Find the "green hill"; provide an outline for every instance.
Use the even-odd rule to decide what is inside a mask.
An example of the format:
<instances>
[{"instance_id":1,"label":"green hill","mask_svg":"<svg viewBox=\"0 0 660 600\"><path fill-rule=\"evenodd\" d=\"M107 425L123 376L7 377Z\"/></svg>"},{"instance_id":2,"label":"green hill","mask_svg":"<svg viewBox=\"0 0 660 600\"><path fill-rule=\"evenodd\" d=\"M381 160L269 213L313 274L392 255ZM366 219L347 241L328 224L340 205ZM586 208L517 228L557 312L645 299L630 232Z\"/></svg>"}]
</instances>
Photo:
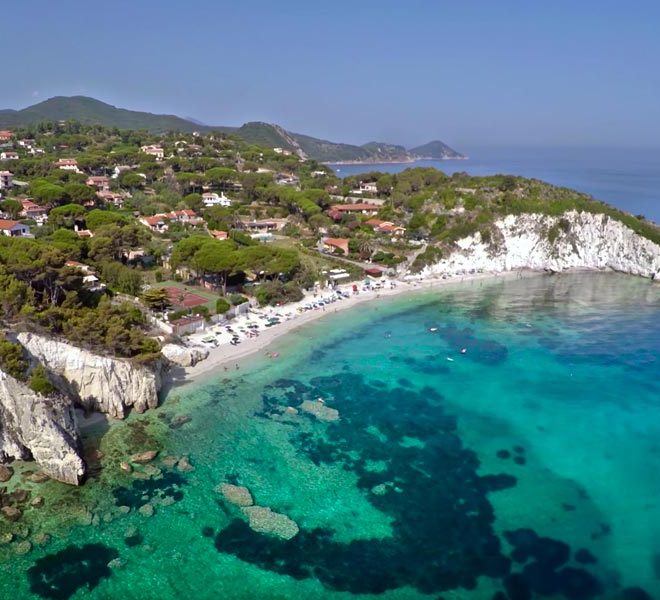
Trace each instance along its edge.
<instances>
[{"instance_id":1,"label":"green hill","mask_svg":"<svg viewBox=\"0 0 660 600\"><path fill-rule=\"evenodd\" d=\"M421 158L462 158L463 156L442 142L436 141L408 151L402 146L379 142L371 142L360 146L329 141L287 131L278 125L261 122L249 122L239 127L219 126L208 126L172 115L162 115L119 108L92 98L81 96L64 97L58 96L20 110L0 110L0 128L14 128L25 127L44 121L52 122L73 120L86 124L95 124L122 129L145 129L153 133L162 133L170 131L190 132L195 131L205 132L218 131L236 136L251 144L272 148L280 147L297 154L303 158L310 158L322 162L363 162L368 163L391 162L406 162Z\"/></svg>"},{"instance_id":2,"label":"green hill","mask_svg":"<svg viewBox=\"0 0 660 600\"><path fill-rule=\"evenodd\" d=\"M408 151L416 157L428 159L456 159L465 158L464 155L460 154L444 143L440 141L432 141L428 143L411 149Z\"/></svg>"},{"instance_id":3,"label":"green hill","mask_svg":"<svg viewBox=\"0 0 660 600\"><path fill-rule=\"evenodd\" d=\"M200 129L199 125L173 115L159 115L146 112L134 111L118 108L92 98L82 96L64 97L59 96L18 111L0 111L0 127L23 127L42 121L74 120L87 124L96 124L124 129L145 129L157 133L175 130L190 132Z\"/></svg>"}]
</instances>

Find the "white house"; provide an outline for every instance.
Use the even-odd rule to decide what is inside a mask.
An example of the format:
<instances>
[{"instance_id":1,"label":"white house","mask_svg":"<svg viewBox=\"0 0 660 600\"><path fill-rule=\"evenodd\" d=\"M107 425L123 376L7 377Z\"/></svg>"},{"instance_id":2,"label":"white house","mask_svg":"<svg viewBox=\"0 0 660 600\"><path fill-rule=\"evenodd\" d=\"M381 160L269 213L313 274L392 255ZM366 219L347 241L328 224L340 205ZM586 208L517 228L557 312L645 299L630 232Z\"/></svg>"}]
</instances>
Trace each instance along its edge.
<instances>
[{"instance_id":1,"label":"white house","mask_svg":"<svg viewBox=\"0 0 660 600\"><path fill-rule=\"evenodd\" d=\"M56 167L63 170L72 171L77 173L79 172L77 160L69 158L63 158L58 160L55 164Z\"/></svg>"},{"instance_id":2,"label":"white house","mask_svg":"<svg viewBox=\"0 0 660 600\"><path fill-rule=\"evenodd\" d=\"M18 160L19 156L17 152L11 151L4 151L0 153L0 160Z\"/></svg>"},{"instance_id":3,"label":"white house","mask_svg":"<svg viewBox=\"0 0 660 600\"><path fill-rule=\"evenodd\" d=\"M232 204L232 200L225 196L223 191L220 196L216 193L211 192L207 192L202 195L203 202L206 207L221 206L226 207L230 207Z\"/></svg>"},{"instance_id":4,"label":"white house","mask_svg":"<svg viewBox=\"0 0 660 600\"><path fill-rule=\"evenodd\" d=\"M164 159L164 151L162 147L158 145L146 145L141 147L141 151L154 157L158 160Z\"/></svg>"},{"instance_id":5,"label":"white house","mask_svg":"<svg viewBox=\"0 0 660 600\"><path fill-rule=\"evenodd\" d=\"M0 190L5 189L11 188L13 183L13 174L9 171L0 171Z\"/></svg>"},{"instance_id":6,"label":"white house","mask_svg":"<svg viewBox=\"0 0 660 600\"><path fill-rule=\"evenodd\" d=\"M21 223L17 221L0 219L0 233L6 236L13 237L30 236L30 229L28 226Z\"/></svg>"}]
</instances>

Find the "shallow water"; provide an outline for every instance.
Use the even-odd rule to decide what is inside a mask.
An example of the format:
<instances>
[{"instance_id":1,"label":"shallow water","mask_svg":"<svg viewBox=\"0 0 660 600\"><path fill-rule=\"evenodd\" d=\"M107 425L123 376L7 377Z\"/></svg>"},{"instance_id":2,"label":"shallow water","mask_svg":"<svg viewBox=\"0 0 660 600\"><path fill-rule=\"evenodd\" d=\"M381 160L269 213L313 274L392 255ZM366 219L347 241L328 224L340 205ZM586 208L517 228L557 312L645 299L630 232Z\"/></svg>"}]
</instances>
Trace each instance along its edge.
<instances>
[{"instance_id":1,"label":"shallow water","mask_svg":"<svg viewBox=\"0 0 660 600\"><path fill-rule=\"evenodd\" d=\"M102 453L92 481L76 491L54 482L23 485L46 498L45 508L25 510L22 532L16 524L1 526L36 542L45 530L53 536L49 544L18 557L21 537L0 548L0 598L329 598L374 597L400 599L645 598L619 595L624 588L639 587L651 597L660 597L660 381L660 287L641 279L615 275L582 274L474 283L371 302L303 328L276 342L280 358L253 357L238 371L224 372L171 392L161 409L87 436L89 453L98 447ZM300 533L289 542L251 530L239 509L225 502L215 488L224 481L249 487L256 503L288 516L300 526ZM117 465L132 452L149 448L162 451L154 464L163 472L144 480L121 472ZM182 473L161 463L166 455L187 455L196 470ZM318 407L338 409L339 421L324 422L300 409L301 405ZM137 510L147 502L155 506L155 515L147 518ZM176 428L179 415L193 418Z\"/></svg>"}]
</instances>

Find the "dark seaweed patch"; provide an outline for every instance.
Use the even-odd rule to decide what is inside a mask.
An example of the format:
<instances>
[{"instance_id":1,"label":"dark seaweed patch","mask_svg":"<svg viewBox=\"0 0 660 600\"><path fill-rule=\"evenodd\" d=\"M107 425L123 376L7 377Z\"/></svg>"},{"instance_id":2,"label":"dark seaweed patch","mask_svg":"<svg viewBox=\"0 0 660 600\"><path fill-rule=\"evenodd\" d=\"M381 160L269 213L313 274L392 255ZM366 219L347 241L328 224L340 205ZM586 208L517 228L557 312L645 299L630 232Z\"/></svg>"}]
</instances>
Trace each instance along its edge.
<instances>
[{"instance_id":1,"label":"dark seaweed patch","mask_svg":"<svg viewBox=\"0 0 660 600\"><path fill-rule=\"evenodd\" d=\"M597 559L589 550L585 549L579 549L575 554L575 559L577 563L584 564L593 564L597 563Z\"/></svg>"},{"instance_id":2,"label":"dark seaweed patch","mask_svg":"<svg viewBox=\"0 0 660 600\"><path fill-rule=\"evenodd\" d=\"M156 498L163 498L170 495L175 501L180 501L183 497L183 492L179 488L185 485L185 479L177 473L173 472L165 472L160 479L134 480L130 486L122 487L118 487L113 490L113 495L118 505L125 505L134 508L138 508L145 503L144 496L148 496L149 500Z\"/></svg>"},{"instance_id":3,"label":"dark seaweed patch","mask_svg":"<svg viewBox=\"0 0 660 600\"><path fill-rule=\"evenodd\" d=\"M92 590L97 587L101 580L111 576L112 572L107 563L118 558L119 554L116 549L100 544L87 544L81 547L72 545L57 553L48 555L37 560L27 573L31 591L41 597L57 600L65 600L71 597L81 588Z\"/></svg>"},{"instance_id":4,"label":"dark seaweed patch","mask_svg":"<svg viewBox=\"0 0 660 600\"><path fill-rule=\"evenodd\" d=\"M464 447L456 431L456 419L444 411L441 396L431 387L418 392L405 388L386 389L367 384L361 376L345 372L313 379L308 386L292 380L281 380L268 387L263 396L264 412L277 412L285 405L299 406L305 399L323 397L329 405L340 410L341 419L316 432L292 432L290 441L315 464L334 464L356 473L358 486L375 507L393 518L393 537L380 540L356 540L350 543L335 542L329 529L302 530L293 540L283 541L254 533L242 520L234 520L214 537L217 551L233 554L260 567L299 579L315 577L330 589L373 594L408 585L424 593L435 593L456 588L475 589L478 576L501 578L509 573L511 561L502 554L499 540L492 530L494 515L487 493L516 485L516 478L510 475L478 476L479 461L475 453ZM371 493L372 488L387 481L395 482L386 494ZM379 461L386 465L385 471L376 473L369 469L369 461ZM423 441L423 448L400 444L408 436ZM373 426L383 435L375 436L368 432Z\"/></svg>"}]
</instances>

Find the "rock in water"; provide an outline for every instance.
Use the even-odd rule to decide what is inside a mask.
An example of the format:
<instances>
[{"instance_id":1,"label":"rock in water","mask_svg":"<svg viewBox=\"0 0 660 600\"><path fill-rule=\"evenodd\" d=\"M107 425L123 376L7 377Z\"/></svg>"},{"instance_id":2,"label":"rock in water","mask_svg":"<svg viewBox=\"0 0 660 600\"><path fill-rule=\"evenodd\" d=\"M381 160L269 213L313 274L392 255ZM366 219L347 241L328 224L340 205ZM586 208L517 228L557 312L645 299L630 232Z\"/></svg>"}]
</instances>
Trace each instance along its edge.
<instances>
[{"instance_id":1,"label":"rock in water","mask_svg":"<svg viewBox=\"0 0 660 600\"><path fill-rule=\"evenodd\" d=\"M150 450L151 451L146 451L134 454L131 457L131 462L138 464L146 464L150 462L155 459L158 454L158 451Z\"/></svg>"},{"instance_id":2,"label":"rock in water","mask_svg":"<svg viewBox=\"0 0 660 600\"><path fill-rule=\"evenodd\" d=\"M15 507L10 506L2 507L1 511L5 518L10 522L14 522L20 519L22 515L21 510Z\"/></svg>"},{"instance_id":3,"label":"rock in water","mask_svg":"<svg viewBox=\"0 0 660 600\"><path fill-rule=\"evenodd\" d=\"M73 403L69 400L59 396L46 397L36 393L19 381L0 370L0 452L7 456L22 459L34 458L47 476L65 483L77 485L82 481L86 470L84 462L79 453L80 439Z\"/></svg>"},{"instance_id":4,"label":"rock in water","mask_svg":"<svg viewBox=\"0 0 660 600\"><path fill-rule=\"evenodd\" d=\"M330 422L339 420L339 412L335 409L328 406L324 403L319 401L304 400L300 406L303 411L314 416L320 420Z\"/></svg>"},{"instance_id":5,"label":"rock in water","mask_svg":"<svg viewBox=\"0 0 660 600\"><path fill-rule=\"evenodd\" d=\"M0 482L6 482L10 480L13 475L14 471L13 468L5 465L0 465Z\"/></svg>"},{"instance_id":6,"label":"rock in water","mask_svg":"<svg viewBox=\"0 0 660 600\"><path fill-rule=\"evenodd\" d=\"M242 510L249 520L249 526L256 532L266 534L286 540L291 539L297 535L299 531L298 525L291 519L287 516L273 511L269 507L253 506L243 507Z\"/></svg>"},{"instance_id":7,"label":"rock in water","mask_svg":"<svg viewBox=\"0 0 660 600\"><path fill-rule=\"evenodd\" d=\"M253 506L254 502L252 496L248 488L241 486L234 485L226 483L222 483L217 489L222 494L226 501L236 506L243 507Z\"/></svg>"},{"instance_id":8,"label":"rock in water","mask_svg":"<svg viewBox=\"0 0 660 600\"><path fill-rule=\"evenodd\" d=\"M186 457L182 457L178 462L176 467L178 471L183 472L189 472L194 471L194 467L190 464L189 459Z\"/></svg>"},{"instance_id":9,"label":"rock in water","mask_svg":"<svg viewBox=\"0 0 660 600\"><path fill-rule=\"evenodd\" d=\"M141 515L148 517L150 517L154 515L154 506L148 503L139 508L138 511Z\"/></svg>"},{"instance_id":10,"label":"rock in water","mask_svg":"<svg viewBox=\"0 0 660 600\"><path fill-rule=\"evenodd\" d=\"M53 381L60 391L66 394L88 410L96 410L116 418L124 418L128 409L133 407L138 413L158 406L158 393L161 387L160 364L156 364L153 368L135 365L129 360L97 355L73 345L30 333L19 333L17 338L27 351L54 374Z\"/></svg>"}]
</instances>

